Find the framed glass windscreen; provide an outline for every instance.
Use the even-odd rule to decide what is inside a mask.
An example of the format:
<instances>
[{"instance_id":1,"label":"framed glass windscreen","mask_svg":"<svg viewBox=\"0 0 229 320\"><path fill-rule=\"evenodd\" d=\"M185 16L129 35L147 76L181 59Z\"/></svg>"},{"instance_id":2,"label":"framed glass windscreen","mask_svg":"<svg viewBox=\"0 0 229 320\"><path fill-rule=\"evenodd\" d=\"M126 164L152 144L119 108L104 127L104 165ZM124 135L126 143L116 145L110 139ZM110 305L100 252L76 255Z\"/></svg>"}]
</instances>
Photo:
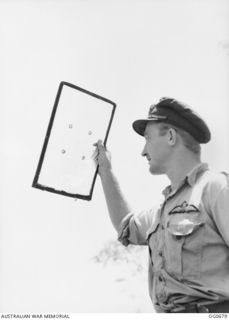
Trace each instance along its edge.
<instances>
[{"instance_id":1,"label":"framed glass windscreen","mask_svg":"<svg viewBox=\"0 0 229 320\"><path fill-rule=\"evenodd\" d=\"M101 139L105 146L116 106L112 101L69 83L61 81L57 94L44 142L32 187L71 197L83 199L87 200L91 200L98 169L96 166L92 157L95 150L94 143Z\"/></svg>"}]
</instances>

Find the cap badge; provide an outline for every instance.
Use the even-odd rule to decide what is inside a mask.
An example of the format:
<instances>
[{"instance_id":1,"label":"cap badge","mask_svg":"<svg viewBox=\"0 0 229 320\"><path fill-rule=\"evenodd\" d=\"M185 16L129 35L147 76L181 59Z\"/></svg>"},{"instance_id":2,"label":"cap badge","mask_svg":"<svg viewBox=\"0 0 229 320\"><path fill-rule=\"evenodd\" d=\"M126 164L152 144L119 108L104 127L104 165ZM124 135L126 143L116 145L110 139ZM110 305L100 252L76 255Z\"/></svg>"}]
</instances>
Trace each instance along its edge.
<instances>
[{"instance_id":1,"label":"cap badge","mask_svg":"<svg viewBox=\"0 0 229 320\"><path fill-rule=\"evenodd\" d=\"M149 110L149 116L157 114L158 111L157 106L153 105L152 105Z\"/></svg>"}]
</instances>

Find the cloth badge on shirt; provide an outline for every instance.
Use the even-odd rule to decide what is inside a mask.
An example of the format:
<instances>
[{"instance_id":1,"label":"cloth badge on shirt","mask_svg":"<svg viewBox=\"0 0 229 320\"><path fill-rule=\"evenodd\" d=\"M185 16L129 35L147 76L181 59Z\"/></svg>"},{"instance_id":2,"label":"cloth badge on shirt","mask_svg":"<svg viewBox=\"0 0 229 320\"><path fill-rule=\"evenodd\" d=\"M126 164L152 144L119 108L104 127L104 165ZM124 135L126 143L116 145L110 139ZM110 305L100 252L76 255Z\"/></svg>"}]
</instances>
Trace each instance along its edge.
<instances>
[{"instance_id":1,"label":"cloth badge on shirt","mask_svg":"<svg viewBox=\"0 0 229 320\"><path fill-rule=\"evenodd\" d=\"M183 214L184 213L192 213L199 212L199 209L193 205L188 204L185 200L181 205L176 206L169 212L169 216L171 214L175 214L179 213Z\"/></svg>"},{"instance_id":2,"label":"cloth badge on shirt","mask_svg":"<svg viewBox=\"0 0 229 320\"><path fill-rule=\"evenodd\" d=\"M169 212L169 220L167 224L168 231L172 234L176 236L186 236L192 233L202 225L203 225L203 220L200 214L200 212L198 208L193 205L188 204L185 200L182 204L175 207Z\"/></svg>"}]
</instances>

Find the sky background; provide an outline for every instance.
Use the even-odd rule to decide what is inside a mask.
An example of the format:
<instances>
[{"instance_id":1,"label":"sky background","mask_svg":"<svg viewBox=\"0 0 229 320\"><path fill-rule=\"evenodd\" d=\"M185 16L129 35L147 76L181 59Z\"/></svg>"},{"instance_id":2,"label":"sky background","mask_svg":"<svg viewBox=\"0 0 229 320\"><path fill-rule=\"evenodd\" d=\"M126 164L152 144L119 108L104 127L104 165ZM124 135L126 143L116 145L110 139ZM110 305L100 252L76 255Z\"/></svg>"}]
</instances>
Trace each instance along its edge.
<instances>
[{"instance_id":1,"label":"sky background","mask_svg":"<svg viewBox=\"0 0 229 320\"><path fill-rule=\"evenodd\" d=\"M0 0L0 153L1 159L0 174L0 312L127 312L132 310L124 292L120 293L114 285L113 272L123 272L119 269L103 269L93 263L92 259L107 242L117 238L109 219L100 180L96 181L92 201L74 200L69 198L31 188L58 86L61 81L67 81L114 101L117 107L107 144L112 153L113 165L123 190L131 206L138 210L149 207L161 201L161 190L169 183L166 177L149 175L147 162L140 155L145 141L132 130L132 121L147 115L149 106L165 96L177 98L189 104L206 120L212 132L212 141L202 148L202 159L210 164L211 168L217 171L229 171L228 137L229 133L229 2L225 0L78 0L29 0ZM145 280L144 290L133 287L133 291L142 290L145 312L151 309Z\"/></svg>"}]
</instances>

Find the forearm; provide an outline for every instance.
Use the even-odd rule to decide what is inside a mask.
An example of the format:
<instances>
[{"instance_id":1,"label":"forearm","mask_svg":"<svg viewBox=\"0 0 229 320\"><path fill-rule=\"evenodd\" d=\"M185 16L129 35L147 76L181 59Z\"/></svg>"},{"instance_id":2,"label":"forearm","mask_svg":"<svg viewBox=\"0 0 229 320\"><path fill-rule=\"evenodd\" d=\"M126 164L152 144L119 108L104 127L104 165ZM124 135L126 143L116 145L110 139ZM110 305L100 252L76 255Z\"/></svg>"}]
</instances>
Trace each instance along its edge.
<instances>
[{"instance_id":1,"label":"forearm","mask_svg":"<svg viewBox=\"0 0 229 320\"><path fill-rule=\"evenodd\" d=\"M113 225L117 231L120 224L122 220L131 210L131 209L124 197L122 193L118 182L111 168L110 168L100 172L100 175L104 192L110 217Z\"/></svg>"}]
</instances>

